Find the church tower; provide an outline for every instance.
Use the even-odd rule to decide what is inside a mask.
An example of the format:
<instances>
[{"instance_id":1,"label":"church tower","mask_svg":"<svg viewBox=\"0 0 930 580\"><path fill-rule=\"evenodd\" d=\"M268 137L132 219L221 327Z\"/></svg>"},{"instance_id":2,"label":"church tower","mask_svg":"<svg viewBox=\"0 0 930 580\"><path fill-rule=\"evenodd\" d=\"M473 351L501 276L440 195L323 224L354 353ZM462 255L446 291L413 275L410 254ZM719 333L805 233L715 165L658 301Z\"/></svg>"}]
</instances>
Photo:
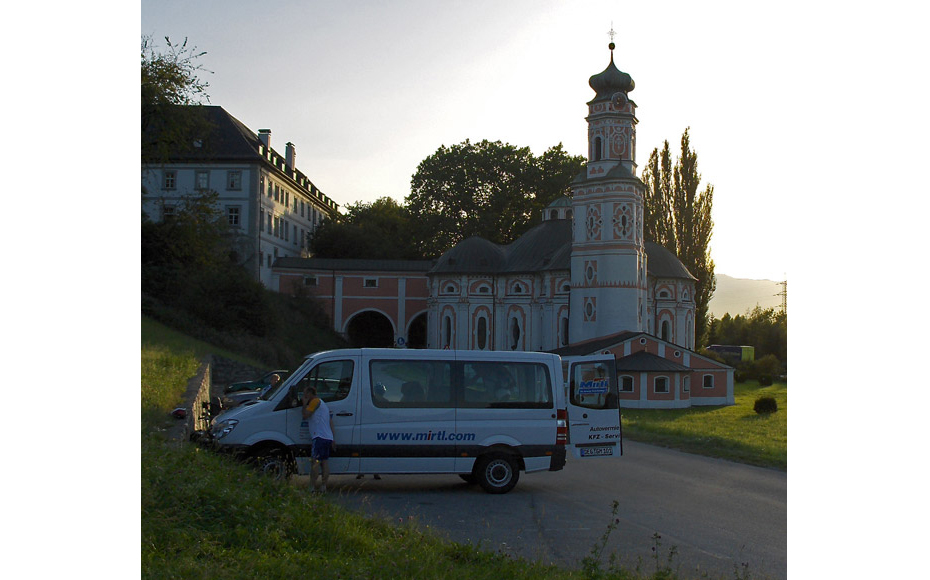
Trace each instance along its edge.
<instances>
[{"instance_id":1,"label":"church tower","mask_svg":"<svg viewBox=\"0 0 930 580\"><path fill-rule=\"evenodd\" d=\"M635 150L635 104L627 95L635 86L631 76L617 69L612 58L615 45L610 42L611 61L604 71L591 77L588 83L597 95L588 103L588 159L585 171L573 181L573 219L569 337L571 344L628 331L645 331L647 272L643 235L643 199L645 186L636 175Z\"/></svg>"}]
</instances>

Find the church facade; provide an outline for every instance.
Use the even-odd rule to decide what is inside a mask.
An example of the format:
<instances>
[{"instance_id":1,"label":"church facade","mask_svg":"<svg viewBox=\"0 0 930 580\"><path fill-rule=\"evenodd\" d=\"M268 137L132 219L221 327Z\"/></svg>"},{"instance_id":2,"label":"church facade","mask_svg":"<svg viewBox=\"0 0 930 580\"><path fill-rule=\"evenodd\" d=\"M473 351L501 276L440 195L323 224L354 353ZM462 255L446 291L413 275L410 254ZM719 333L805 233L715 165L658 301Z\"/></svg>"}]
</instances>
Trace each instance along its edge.
<instances>
[{"instance_id":1,"label":"church facade","mask_svg":"<svg viewBox=\"0 0 930 580\"><path fill-rule=\"evenodd\" d=\"M312 258L279 260L274 267L279 291L290 292L309 286L333 318L335 330L353 336L353 321L374 311L382 312L390 329L376 346L386 346L392 333L393 345L448 349L548 351L566 355L610 353L617 357L623 407L681 407L700 404L733 404L733 369L695 353L695 278L670 251L643 238L645 184L635 175L636 105L629 97L634 81L614 65L612 44L609 67L589 80L595 96L588 104L588 158L585 168L572 183L572 197L557 199L544 210L539 224L509 245L498 245L477 236L461 241L435 261L411 262L369 261L330 261ZM364 272L352 264L370 262Z\"/></svg>"}]
</instances>

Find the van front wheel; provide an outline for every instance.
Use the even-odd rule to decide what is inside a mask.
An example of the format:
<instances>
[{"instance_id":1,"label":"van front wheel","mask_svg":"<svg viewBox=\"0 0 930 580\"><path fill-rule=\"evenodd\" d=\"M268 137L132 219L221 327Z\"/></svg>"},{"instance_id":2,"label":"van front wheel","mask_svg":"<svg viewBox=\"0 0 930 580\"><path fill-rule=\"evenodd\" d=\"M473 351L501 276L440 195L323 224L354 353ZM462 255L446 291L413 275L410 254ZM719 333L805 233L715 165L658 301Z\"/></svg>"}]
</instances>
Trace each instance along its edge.
<instances>
[{"instance_id":1,"label":"van front wheel","mask_svg":"<svg viewBox=\"0 0 930 580\"><path fill-rule=\"evenodd\" d=\"M498 494L507 493L515 487L519 479L519 467L515 459L507 455L497 454L480 457L476 465L475 475L479 484L487 493Z\"/></svg>"}]
</instances>

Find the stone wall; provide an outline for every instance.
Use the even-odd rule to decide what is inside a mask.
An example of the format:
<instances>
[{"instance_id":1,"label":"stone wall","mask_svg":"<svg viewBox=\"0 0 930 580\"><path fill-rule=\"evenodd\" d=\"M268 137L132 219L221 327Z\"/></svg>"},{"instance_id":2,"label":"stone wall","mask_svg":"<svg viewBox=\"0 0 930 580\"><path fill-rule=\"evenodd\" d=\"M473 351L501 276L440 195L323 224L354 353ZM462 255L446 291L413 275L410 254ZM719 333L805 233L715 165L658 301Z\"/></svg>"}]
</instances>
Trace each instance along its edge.
<instances>
[{"instance_id":1,"label":"stone wall","mask_svg":"<svg viewBox=\"0 0 930 580\"><path fill-rule=\"evenodd\" d=\"M183 421L179 421L171 430L170 437L178 441L188 441L194 432L208 430L211 417L210 412L211 388L212 384L211 375L211 356L207 355L201 362L195 375L189 379L184 397L184 408L186 412L186 416Z\"/></svg>"},{"instance_id":2,"label":"stone wall","mask_svg":"<svg viewBox=\"0 0 930 580\"><path fill-rule=\"evenodd\" d=\"M213 355L212 380L214 387L214 391L219 391L216 395L221 395L223 387L235 382L244 381L255 379L260 377L272 369L260 368L219 356Z\"/></svg>"},{"instance_id":3,"label":"stone wall","mask_svg":"<svg viewBox=\"0 0 930 580\"><path fill-rule=\"evenodd\" d=\"M186 411L186 417L183 422L179 421L171 430L171 438L180 441L188 441L191 435L199 431L204 432L209 430L212 416L219 412L218 400L223 396L223 387L234 382L254 379L259 377L270 370L256 367L216 355L207 355L202 361L195 375L189 379L185 394L183 407Z\"/></svg>"}]
</instances>

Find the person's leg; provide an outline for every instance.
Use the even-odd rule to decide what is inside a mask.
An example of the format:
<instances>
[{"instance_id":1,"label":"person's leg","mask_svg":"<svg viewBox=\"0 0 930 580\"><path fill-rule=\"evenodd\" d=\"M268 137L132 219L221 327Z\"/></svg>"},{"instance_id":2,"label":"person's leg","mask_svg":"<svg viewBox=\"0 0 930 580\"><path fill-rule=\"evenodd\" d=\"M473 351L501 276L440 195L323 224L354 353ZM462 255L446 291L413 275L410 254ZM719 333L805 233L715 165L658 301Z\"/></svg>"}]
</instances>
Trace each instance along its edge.
<instances>
[{"instance_id":1,"label":"person's leg","mask_svg":"<svg viewBox=\"0 0 930 580\"><path fill-rule=\"evenodd\" d=\"M319 462L315 459L311 459L311 463L310 474L311 478L310 483L310 491L317 491L317 479L319 476L320 469L319 468Z\"/></svg>"},{"instance_id":2,"label":"person's leg","mask_svg":"<svg viewBox=\"0 0 930 580\"><path fill-rule=\"evenodd\" d=\"M328 460L321 460L322 480L322 491L326 492L327 488L327 484L329 477L329 469Z\"/></svg>"}]
</instances>

